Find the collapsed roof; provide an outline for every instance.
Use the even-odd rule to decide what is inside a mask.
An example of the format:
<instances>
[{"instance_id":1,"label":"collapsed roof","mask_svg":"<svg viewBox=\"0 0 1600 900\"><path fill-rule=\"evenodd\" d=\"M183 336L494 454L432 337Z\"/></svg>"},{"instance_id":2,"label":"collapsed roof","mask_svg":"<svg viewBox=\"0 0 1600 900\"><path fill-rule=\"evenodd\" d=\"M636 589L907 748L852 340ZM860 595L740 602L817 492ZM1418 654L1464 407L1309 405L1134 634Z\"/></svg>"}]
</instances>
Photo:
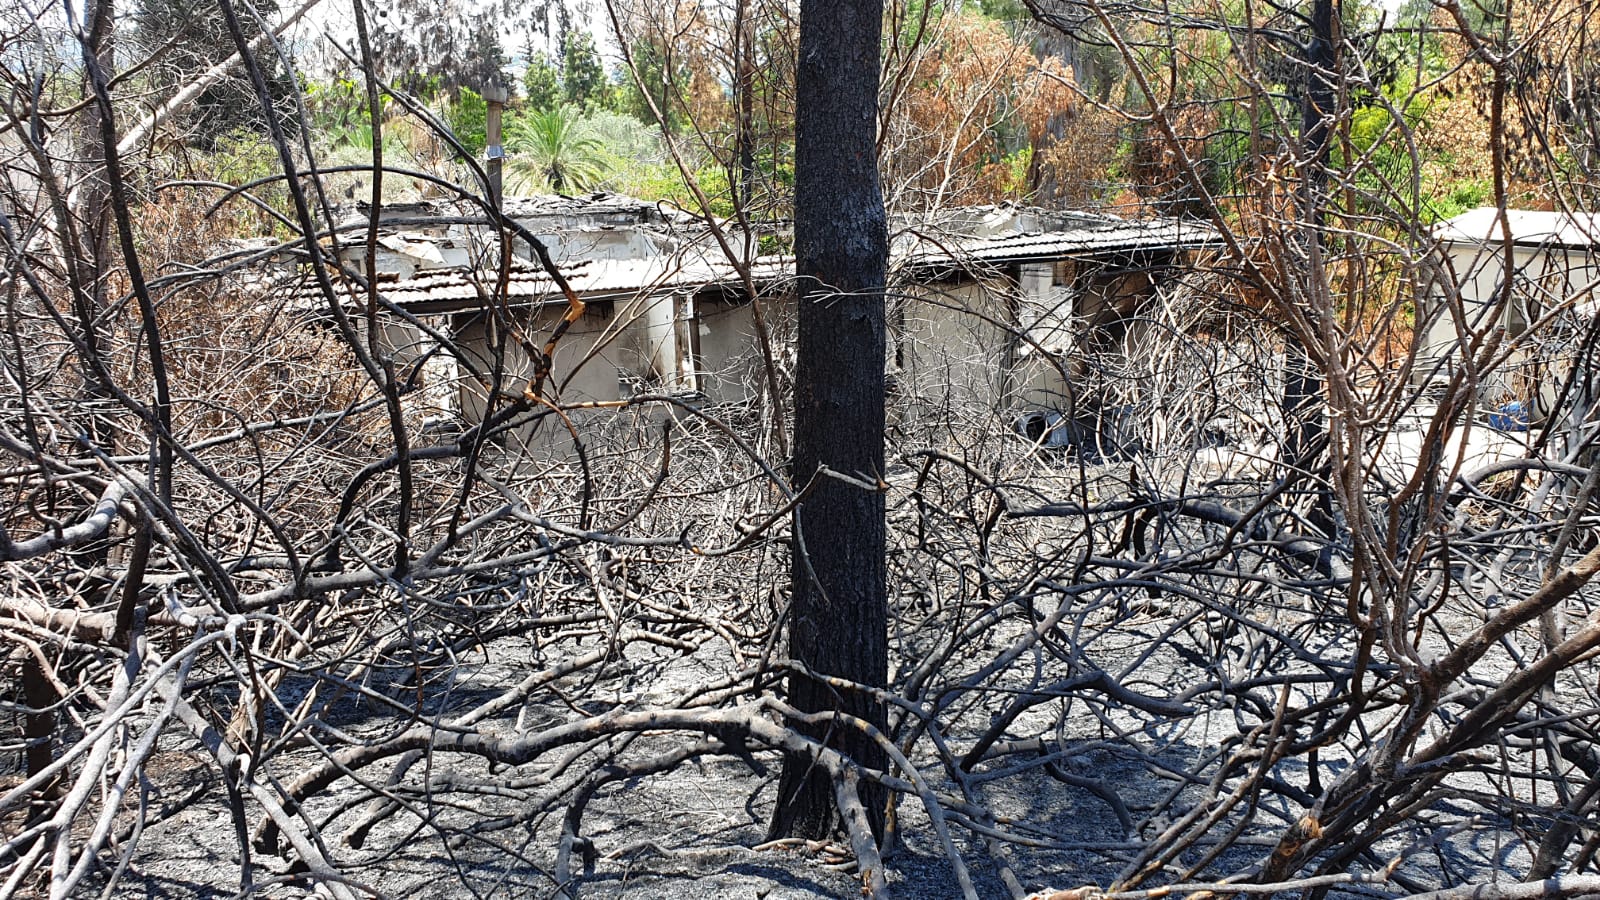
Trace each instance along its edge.
<instances>
[{"instance_id":1,"label":"collapsed roof","mask_svg":"<svg viewBox=\"0 0 1600 900\"><path fill-rule=\"evenodd\" d=\"M627 296L643 292L761 289L783 284L794 276L791 256L758 256L747 266L750 283L713 238L706 221L663 205L614 194L598 193L582 198L560 196L507 199L503 212L546 243L561 272L576 293L587 298ZM901 227L891 246L891 265L906 278L988 269L1015 262L1193 250L1217 245L1218 233L1205 223L1169 218L1130 220L1111 215L1002 206L960 209L937 221ZM497 290L500 272L487 248L483 210L438 201L387 205L381 212L379 288L386 302L418 315L479 309L492 296L517 307L564 300L553 278L525 252L512 260L503 292ZM365 228L370 208L360 204L338 227L346 234ZM366 245L347 242L345 262L359 272ZM308 306L320 304L320 296L309 286L301 299ZM351 298L361 296L352 283Z\"/></svg>"}]
</instances>

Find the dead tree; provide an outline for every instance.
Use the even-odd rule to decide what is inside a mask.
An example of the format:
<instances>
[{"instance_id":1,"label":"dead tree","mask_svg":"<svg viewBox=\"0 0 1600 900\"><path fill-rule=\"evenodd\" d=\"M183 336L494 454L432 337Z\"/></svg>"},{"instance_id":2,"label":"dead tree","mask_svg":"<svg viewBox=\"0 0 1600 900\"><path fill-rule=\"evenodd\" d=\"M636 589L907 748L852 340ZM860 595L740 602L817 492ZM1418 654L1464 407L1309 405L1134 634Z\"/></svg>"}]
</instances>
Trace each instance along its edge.
<instances>
[{"instance_id":1,"label":"dead tree","mask_svg":"<svg viewBox=\"0 0 1600 900\"><path fill-rule=\"evenodd\" d=\"M883 477L884 469L885 283L888 251L886 221L878 177L876 146L877 94L882 3L868 1L844 5L802 4L797 78L795 224L796 264L800 295L795 403L794 481L807 486L795 512L789 645L791 657L807 669L789 675L789 700L803 713L835 712L883 729L885 707L872 690L886 683L887 621ZM774 836L825 837L835 829L836 805L831 781L806 758L792 757L786 762L772 828ZM883 770L888 760L871 736L822 721L809 733L833 743L864 767ZM874 835L881 839L886 797L870 788L861 797ZM867 689L843 690L813 675L842 677Z\"/></svg>"}]
</instances>

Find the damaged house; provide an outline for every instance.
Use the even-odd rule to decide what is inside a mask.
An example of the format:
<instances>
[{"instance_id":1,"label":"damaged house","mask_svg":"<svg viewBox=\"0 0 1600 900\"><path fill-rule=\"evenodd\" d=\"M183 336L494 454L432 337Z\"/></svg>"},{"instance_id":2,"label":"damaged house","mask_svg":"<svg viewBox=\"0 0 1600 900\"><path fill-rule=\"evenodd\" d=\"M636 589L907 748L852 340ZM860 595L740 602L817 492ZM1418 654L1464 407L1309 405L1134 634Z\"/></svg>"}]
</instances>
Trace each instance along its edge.
<instances>
[{"instance_id":1,"label":"damaged house","mask_svg":"<svg viewBox=\"0 0 1600 900\"><path fill-rule=\"evenodd\" d=\"M937 223L899 229L891 250L891 423L905 425L961 403L1010 417L1023 410L1069 410L1075 374L1063 360L1086 334L1116 337L1136 310L1185 268L1191 255L1215 242L1207 226L1171 219L1131 221L1111 216L1002 207L960 211ZM585 420L641 394L670 395L695 405L747 404L761 397L765 365L756 321L765 322L774 358L781 368L789 354L795 303L790 258L749 253L758 240L731 231L721 244L701 220L658 205L616 195L598 194L585 198L547 197L507 200L505 214L540 239L584 308L557 342L544 390L580 432ZM398 361L423 366L433 414L481 422L495 371L500 373L499 391L517 396L537 373L527 347L542 348L571 308L554 279L533 259L526 241L518 241L503 286L482 224L432 203L382 209L376 266L388 324L385 332ZM442 355L429 331L450 336L465 360ZM359 272L364 264L365 245L346 245L345 262ZM563 425L531 438L537 443L567 443ZM343 226L348 235L365 228L365 210Z\"/></svg>"},{"instance_id":2,"label":"damaged house","mask_svg":"<svg viewBox=\"0 0 1600 900\"><path fill-rule=\"evenodd\" d=\"M422 366L430 417L482 421L492 391L520 397L535 374L534 358L558 328L562 328L542 391L581 421L585 405L613 404L642 393L742 397L746 391L737 358L747 349L741 336L750 332L749 285L694 220L647 202L611 194L585 198L545 197L507 199L504 214L542 242L568 286L585 304L581 315L562 326L570 306L559 284L544 269L525 240L510 241L512 255L502 285L497 244L481 214L435 201L383 207L375 263L383 306L386 342L401 365ZM364 271L366 246L347 238L342 260L352 271ZM338 226L346 236L364 232L370 211L362 208ZM448 336L461 357L441 353L435 334ZM357 306L365 295L352 285L349 302ZM758 268L760 286L774 279Z\"/></svg>"},{"instance_id":3,"label":"damaged house","mask_svg":"<svg viewBox=\"0 0 1600 900\"><path fill-rule=\"evenodd\" d=\"M1096 417L1095 398L1085 397L1086 359L1096 353L1117 352L1125 340L1139 340L1142 311L1191 268L1196 254L1217 244L1219 235L1208 225L1172 218L1129 220L1103 214L1004 207L959 211L937 229L910 229L897 240L894 264L897 288L892 348L904 400L912 415L929 416L951 406L986 407L1013 420L1020 432L1049 444L1076 443L1085 436L1073 421Z\"/></svg>"}]
</instances>

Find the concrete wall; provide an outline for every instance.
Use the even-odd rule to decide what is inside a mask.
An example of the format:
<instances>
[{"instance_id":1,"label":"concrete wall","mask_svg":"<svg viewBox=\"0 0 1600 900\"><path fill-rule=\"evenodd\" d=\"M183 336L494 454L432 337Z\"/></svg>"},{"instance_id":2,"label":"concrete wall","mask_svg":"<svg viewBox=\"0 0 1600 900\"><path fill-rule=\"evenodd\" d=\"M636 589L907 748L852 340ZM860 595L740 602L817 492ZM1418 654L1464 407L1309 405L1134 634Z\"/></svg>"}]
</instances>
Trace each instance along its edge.
<instances>
[{"instance_id":1,"label":"concrete wall","mask_svg":"<svg viewBox=\"0 0 1600 900\"><path fill-rule=\"evenodd\" d=\"M548 222L538 221L522 222L539 237L557 263L593 260L632 260L661 255L665 251L646 234L635 228L574 228L548 229ZM526 260L533 261L532 251L524 241L515 241L513 246L516 254Z\"/></svg>"},{"instance_id":2,"label":"concrete wall","mask_svg":"<svg viewBox=\"0 0 1600 900\"><path fill-rule=\"evenodd\" d=\"M563 407L613 403L657 386L645 323L653 304L641 300L592 301L584 315L566 331L555 351L543 394L556 398ZM493 351L495 330L482 314L456 315L454 325L455 342L484 374L496 367ZM508 339L501 366L503 391L517 398L522 395L535 371L530 356L515 339ZM559 419L548 417L538 426L522 428L509 440L542 450L568 450L572 444L571 433ZM517 324L536 348L542 348L565 314L564 305L551 305L520 313ZM462 377L459 398L461 416L468 425L482 421L487 399L486 386L469 377ZM613 408L572 409L566 413L580 433L604 426L619 415ZM670 298L654 298L658 303L670 303Z\"/></svg>"},{"instance_id":3,"label":"concrete wall","mask_svg":"<svg viewBox=\"0 0 1600 900\"><path fill-rule=\"evenodd\" d=\"M422 412L428 419L447 420L455 418L459 410L458 396L460 373L456 357L438 351L438 342L427 331L408 321L385 315L380 321L379 344L382 352L392 357L399 377L403 379L411 379L414 367L422 366L420 378L423 390L421 400ZM448 334L450 325L449 317L433 316L418 320L437 333Z\"/></svg>"},{"instance_id":4,"label":"concrete wall","mask_svg":"<svg viewBox=\"0 0 1600 900\"><path fill-rule=\"evenodd\" d=\"M21 137L12 129L0 134L0 174L5 190L0 192L0 210L13 220L12 227L17 228L23 222L29 221L45 209L48 202L33 159Z\"/></svg>"},{"instance_id":5,"label":"concrete wall","mask_svg":"<svg viewBox=\"0 0 1600 900\"><path fill-rule=\"evenodd\" d=\"M709 404L745 403L755 401L762 393L767 376L757 331L753 304L735 299L708 295L697 298L696 343L698 352L697 385ZM794 349L792 342L797 313L793 296L779 296L758 299L776 362L781 366Z\"/></svg>"},{"instance_id":6,"label":"concrete wall","mask_svg":"<svg viewBox=\"0 0 1600 900\"><path fill-rule=\"evenodd\" d=\"M1151 294L1150 278L1141 272L1089 277L1065 286L1035 270L1026 286L1009 276L906 285L893 292L890 303L890 425L910 434L950 419L1011 419L1023 409L1071 409L1074 385L1082 375L1070 367L1083 342L1085 319L1101 321L1104 328L1122 327L1115 320ZM563 405L615 402L641 392L695 395L706 405L750 403L760 396L765 373L751 303L711 293L694 296L666 293L591 302L590 311L569 330L555 353L553 385ZM796 300L785 296L760 299L779 367L792 371ZM481 315L458 315L453 324L457 342L486 370L489 366L489 332ZM519 396L533 370L527 354L512 341L505 356L506 390ZM560 305L525 313L522 327L541 347L565 310ZM459 401L462 418L470 424L482 420L485 390L462 372ZM570 446L570 437L550 423L518 438L548 448ZM615 412L576 410L570 415L581 429L616 419ZM392 339L397 348L405 344L404 334Z\"/></svg>"},{"instance_id":7,"label":"concrete wall","mask_svg":"<svg viewBox=\"0 0 1600 900\"><path fill-rule=\"evenodd\" d=\"M1014 400L1008 394L1017 348L1011 328L1015 323L1014 303L1015 285L1010 279L998 278L984 282L960 281L929 285L907 285L894 301L890 329L890 364L895 377L891 409L901 427L914 431L917 426L945 416L980 415L1004 410Z\"/></svg>"},{"instance_id":8,"label":"concrete wall","mask_svg":"<svg viewBox=\"0 0 1600 900\"><path fill-rule=\"evenodd\" d=\"M948 409L985 410L1008 417L1030 407L1069 411L1086 378L1081 358L1088 347L1113 352L1131 326L1125 320L1154 295L1152 277L1144 272L1078 273L1071 265L1024 264L1016 280L1005 276L908 287L896 338L902 366L898 378L909 415L933 418Z\"/></svg>"}]
</instances>

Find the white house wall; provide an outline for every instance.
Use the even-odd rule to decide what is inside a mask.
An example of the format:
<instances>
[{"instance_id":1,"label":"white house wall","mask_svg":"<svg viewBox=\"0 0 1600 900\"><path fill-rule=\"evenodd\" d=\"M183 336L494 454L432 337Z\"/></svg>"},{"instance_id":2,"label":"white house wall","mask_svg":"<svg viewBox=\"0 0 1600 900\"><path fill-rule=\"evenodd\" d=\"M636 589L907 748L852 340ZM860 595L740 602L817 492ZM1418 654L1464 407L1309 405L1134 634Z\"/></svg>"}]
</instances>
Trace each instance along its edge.
<instances>
[{"instance_id":1,"label":"white house wall","mask_svg":"<svg viewBox=\"0 0 1600 900\"><path fill-rule=\"evenodd\" d=\"M453 419L460 415L459 389L460 373L455 356L438 351L438 342L423 327L385 312L379 315L376 346L378 355L392 360L398 378L403 381L421 384L421 392L409 395L405 401L409 409L431 419ZM449 333L449 316L424 316L418 320L438 333ZM362 345L366 344L365 317L354 312L351 318Z\"/></svg>"},{"instance_id":2,"label":"white house wall","mask_svg":"<svg viewBox=\"0 0 1600 900\"><path fill-rule=\"evenodd\" d=\"M531 227L558 264L581 260L635 260L660 255L663 251L648 235L634 228L547 231L541 234ZM524 241L515 241L514 246L518 256L533 261L532 251ZM545 222L525 223L542 227Z\"/></svg>"},{"instance_id":3,"label":"white house wall","mask_svg":"<svg viewBox=\"0 0 1600 900\"><path fill-rule=\"evenodd\" d=\"M456 357L436 351L438 342L424 330L408 321L386 315L380 318L379 345L382 352L393 358L396 369L402 379L411 379L413 369L420 365L423 369L420 378L423 390L422 399L423 413L427 417L453 418L459 411L458 388L459 372ZM449 323L446 317L425 317L424 321L437 332L447 332Z\"/></svg>"},{"instance_id":4,"label":"white house wall","mask_svg":"<svg viewBox=\"0 0 1600 900\"><path fill-rule=\"evenodd\" d=\"M697 298L695 328L698 336L697 386L710 404L746 403L757 399L766 376L752 304L704 296ZM793 300L786 298L761 298L763 319L768 326L775 353L781 356L788 347L795 315Z\"/></svg>"},{"instance_id":5,"label":"white house wall","mask_svg":"<svg viewBox=\"0 0 1600 900\"><path fill-rule=\"evenodd\" d=\"M681 374L679 345L680 339L676 325L683 298L673 294L654 294L639 299L634 306L643 319L646 351L651 376L668 391L688 387L679 383Z\"/></svg>"},{"instance_id":6,"label":"white house wall","mask_svg":"<svg viewBox=\"0 0 1600 900\"><path fill-rule=\"evenodd\" d=\"M992 239L964 248L960 263L997 273L983 280L961 275L935 284L923 280L942 263L923 260L907 267L908 278L891 300L891 419L903 428L953 415L1006 416L1031 407L1071 411L1074 389L1087 369L1070 368L1082 355L1086 333L1106 324L1120 336L1126 315L1153 291L1149 275L1103 265L1084 270L1066 251L1095 261L1128 241L1178 241L1182 234L1149 235L1150 226L1118 220L1077 222L1061 233L1020 230L1013 212L994 213L973 226ZM557 349L550 385L564 406L614 403L642 392L674 394L709 405L746 403L760 396L766 371L750 302L720 297L718 285L731 285L719 250L706 240L674 247L671 227L646 227L649 216L630 206L593 215L540 201L523 204L543 212L513 216L544 242L558 263L583 263L574 286L587 297L647 284L637 294L599 303L571 327ZM385 234L379 270L409 285L399 301L433 309L472 310L476 299L453 282L428 275L430 269L467 270L484 261L460 259L477 240L470 227ZM795 300L761 298L778 366L792 371ZM487 330L479 313L455 312L455 342L488 367ZM430 373L429 384L454 378L462 385L456 406L466 423L482 421L486 389L463 373ZM397 324L384 339L400 361L415 360L431 348L427 337ZM518 397L533 371L527 353L508 340L503 389ZM524 331L541 347L566 309L558 303L525 313ZM523 437L546 444L571 442L553 422ZM767 261L757 283L782 285L786 267ZM517 303L542 296L535 279L519 275ZM616 413L577 409L572 416L579 423L615 421ZM359 246L346 245L351 264L359 266ZM999 253L1027 253L1025 263Z\"/></svg>"},{"instance_id":7,"label":"white house wall","mask_svg":"<svg viewBox=\"0 0 1600 900\"><path fill-rule=\"evenodd\" d=\"M940 416L986 415L1046 399L1048 384L1017 384L1019 346L1014 333L1009 298L1016 290L1010 279L909 287L893 326L891 353L901 361L895 376L894 412L903 428L914 429L918 423L930 424Z\"/></svg>"},{"instance_id":8,"label":"white house wall","mask_svg":"<svg viewBox=\"0 0 1600 900\"><path fill-rule=\"evenodd\" d=\"M1513 246L1512 267L1515 283L1510 304L1503 303L1504 255L1500 248L1461 243L1445 248L1460 301L1459 311L1445 301L1445 291L1437 288L1419 312L1419 328L1422 332L1417 379L1446 379L1458 369L1463 355L1478 335L1500 327L1508 339L1524 334L1532 322L1564 302L1592 310L1600 267L1596 252L1577 249ZM1552 394L1552 377L1562 374L1549 368L1550 354L1529 345L1516 350L1501 371L1485 387L1484 402L1492 406L1509 399L1532 399L1532 393Z\"/></svg>"},{"instance_id":9,"label":"white house wall","mask_svg":"<svg viewBox=\"0 0 1600 900\"><path fill-rule=\"evenodd\" d=\"M640 312L618 301L612 314L603 317L593 310L571 325L557 346L544 395L555 397L582 435L599 434L606 423L616 419L620 413L613 408L583 409L583 404L615 402L649 385L651 370ZM458 316L455 341L486 374L494 369L489 329L482 315ZM570 432L557 417L547 415L541 425L519 429L514 441L545 450L569 450L572 443ZM503 365L502 390L516 398L522 395L535 369L528 355L515 340L507 340ZM536 347L542 347L562 319L564 306L545 306L522 317L519 323ZM462 418L469 423L482 422L486 407L486 387L469 378L462 378L461 403Z\"/></svg>"}]
</instances>

